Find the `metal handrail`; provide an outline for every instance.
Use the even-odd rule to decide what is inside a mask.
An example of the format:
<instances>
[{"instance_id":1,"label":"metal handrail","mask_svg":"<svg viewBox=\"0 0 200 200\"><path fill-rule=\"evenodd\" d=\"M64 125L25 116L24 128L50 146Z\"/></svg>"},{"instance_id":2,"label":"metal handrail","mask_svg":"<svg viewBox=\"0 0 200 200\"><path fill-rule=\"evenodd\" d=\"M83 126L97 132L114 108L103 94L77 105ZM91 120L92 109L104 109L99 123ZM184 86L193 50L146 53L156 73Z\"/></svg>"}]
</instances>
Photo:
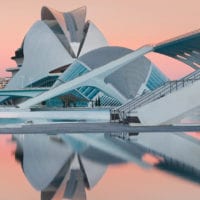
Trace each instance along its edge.
<instances>
[{"instance_id":1,"label":"metal handrail","mask_svg":"<svg viewBox=\"0 0 200 200\"><path fill-rule=\"evenodd\" d=\"M193 80L184 80L182 81L176 82L172 81L174 82L168 82L170 83L165 86L167 87L162 88L162 90L161 91L157 91L151 95L147 98L142 99L142 101L136 102L131 104L131 106L135 106L130 110L136 109L135 108L145 104L151 102L164 96L166 96L166 95L178 90L179 89L184 87L190 83L192 83L195 81Z\"/></svg>"},{"instance_id":2,"label":"metal handrail","mask_svg":"<svg viewBox=\"0 0 200 200\"><path fill-rule=\"evenodd\" d=\"M116 109L119 112L129 112L143 105L144 105L169 94L182 88L191 84L196 81L200 80L200 70L197 70L188 75L184 77L179 80L171 81L166 82L165 84L156 89L138 97L121 106Z\"/></svg>"}]
</instances>

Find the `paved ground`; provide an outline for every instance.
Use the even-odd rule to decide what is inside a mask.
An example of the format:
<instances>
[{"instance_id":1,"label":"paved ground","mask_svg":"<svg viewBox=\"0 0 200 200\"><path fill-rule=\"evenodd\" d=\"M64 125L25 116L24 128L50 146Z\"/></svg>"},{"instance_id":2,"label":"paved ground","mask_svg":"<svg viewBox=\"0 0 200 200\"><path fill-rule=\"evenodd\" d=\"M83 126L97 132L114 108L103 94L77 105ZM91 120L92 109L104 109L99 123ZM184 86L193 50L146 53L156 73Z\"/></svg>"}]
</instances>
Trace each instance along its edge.
<instances>
[{"instance_id":1,"label":"paved ground","mask_svg":"<svg viewBox=\"0 0 200 200\"><path fill-rule=\"evenodd\" d=\"M200 132L200 125L179 125L173 126L169 125L155 126L130 126L125 124L113 123L56 123L52 124L31 124L18 126L14 127L0 127L0 134L7 134L5 133L14 134L46 134L79 133L118 133L127 132L131 133L148 132Z\"/></svg>"}]
</instances>

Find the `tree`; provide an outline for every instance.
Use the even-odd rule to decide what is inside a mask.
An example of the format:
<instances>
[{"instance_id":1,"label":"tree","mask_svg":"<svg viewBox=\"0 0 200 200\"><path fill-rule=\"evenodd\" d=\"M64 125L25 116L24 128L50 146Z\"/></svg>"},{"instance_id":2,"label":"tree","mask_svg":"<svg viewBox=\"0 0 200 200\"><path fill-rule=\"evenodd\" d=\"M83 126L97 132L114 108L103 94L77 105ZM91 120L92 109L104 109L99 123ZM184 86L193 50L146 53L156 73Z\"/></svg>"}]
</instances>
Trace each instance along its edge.
<instances>
[{"instance_id":1,"label":"tree","mask_svg":"<svg viewBox=\"0 0 200 200\"><path fill-rule=\"evenodd\" d=\"M96 98L95 100L95 107L99 106L98 105L98 102Z\"/></svg>"},{"instance_id":2,"label":"tree","mask_svg":"<svg viewBox=\"0 0 200 200\"><path fill-rule=\"evenodd\" d=\"M98 106L101 106L101 101L99 95L97 101Z\"/></svg>"}]
</instances>

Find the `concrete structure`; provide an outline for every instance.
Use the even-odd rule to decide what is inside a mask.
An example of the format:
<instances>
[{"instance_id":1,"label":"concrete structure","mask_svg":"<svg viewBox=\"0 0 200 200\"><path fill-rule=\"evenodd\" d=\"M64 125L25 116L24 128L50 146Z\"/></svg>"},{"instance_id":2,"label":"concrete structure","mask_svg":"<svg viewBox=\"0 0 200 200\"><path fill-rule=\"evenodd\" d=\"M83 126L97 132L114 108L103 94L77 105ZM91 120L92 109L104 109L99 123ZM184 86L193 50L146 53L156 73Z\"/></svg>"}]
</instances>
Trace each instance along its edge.
<instances>
[{"instance_id":1,"label":"concrete structure","mask_svg":"<svg viewBox=\"0 0 200 200\"><path fill-rule=\"evenodd\" d=\"M1 97L0 102L5 105L12 104L19 108L24 109L31 108L35 106L50 107L89 107L100 106L117 107L120 115L129 113L129 117L136 118L141 122L147 124L156 124L167 123L199 107L198 99L198 95L196 92L200 86L198 82L199 76L197 76L200 62L200 47L198 46L200 39L200 31L198 30L156 45L146 45L134 51L126 48L120 47L109 46L104 36L91 21L86 21L86 8L84 7L68 12L63 13L47 7L43 7L41 13L41 20L35 23L28 32L21 46L15 53L13 59L17 61L18 68L14 69L8 69L12 72L13 77L9 82L4 90L0 92ZM150 52L155 52L170 56L189 65L191 67L197 70L197 74L193 74L174 83L169 81L152 62L143 56ZM190 104L188 94L192 96L194 100L193 104ZM165 113L166 105L170 107L168 114ZM186 79L187 83L196 82L191 86L184 83ZM155 116L152 117L152 111L155 107ZM170 94L174 86L177 91ZM176 98L182 99L178 105ZM180 87L183 81L184 88Z\"/></svg>"},{"instance_id":2,"label":"concrete structure","mask_svg":"<svg viewBox=\"0 0 200 200\"><path fill-rule=\"evenodd\" d=\"M131 100L115 109L114 108L114 113L119 113L121 119L126 120L129 118L132 122L141 123L149 125L168 124L179 123L181 119L187 116L196 110L199 109L200 105L197 99L199 96L197 92L200 85L200 71L199 66L200 62L200 49L199 45L200 39L200 29L187 34L174 38L158 44L154 46L153 51L159 53L169 56L183 62L191 67L195 69L195 71L188 75L178 80L166 82L164 85L158 88L151 92L149 92Z\"/></svg>"},{"instance_id":3,"label":"concrete structure","mask_svg":"<svg viewBox=\"0 0 200 200\"><path fill-rule=\"evenodd\" d=\"M154 101L134 110L132 113L133 116L138 116L141 122L141 123L148 124L172 124L177 123L186 116L187 116L192 112L200 107L198 99L200 95L196 92L200 87L200 81L197 81L189 86L181 89L164 97ZM171 108L166 111L166 108Z\"/></svg>"},{"instance_id":4,"label":"concrete structure","mask_svg":"<svg viewBox=\"0 0 200 200\"><path fill-rule=\"evenodd\" d=\"M17 50L12 58L17 62L18 68L7 69L14 75L4 90L12 92L8 96L0 99L1 104L13 104L21 107L29 107L42 103L49 107L78 106L94 106L95 102L99 103L103 106L118 106L139 95L148 90L152 90L158 87L168 80L152 62L144 57L144 53L151 51L153 47L145 47L140 54L129 49L121 47L113 47L109 46L104 36L91 21L86 21L86 8L84 7L68 12L63 13L47 7L43 7L41 11L41 20L36 22L30 29L26 35L21 47ZM42 87L48 87L48 93L42 92L48 98L44 98L36 92L33 92L32 88L36 89ZM104 66L108 66L113 63L108 71L104 68L104 74L102 71ZM32 92L29 95L24 91L30 88ZM19 93L13 92L15 90L21 91L21 99ZM70 89L71 81L75 81L73 85ZM0 95L5 96L6 92L2 92ZM85 76L84 81L78 80ZM40 98L35 99L36 94ZM121 60L120 65L116 62Z\"/></svg>"},{"instance_id":5,"label":"concrete structure","mask_svg":"<svg viewBox=\"0 0 200 200\"><path fill-rule=\"evenodd\" d=\"M111 93L116 97L122 102L125 104L126 100L123 95L114 89L107 87L103 80L104 80L104 76L105 77L119 69L126 64L136 60L138 58L148 52L151 51L152 47L150 46L146 46L142 48L136 51L116 60L110 63L104 65L95 70L93 70L81 76L71 80L56 87L32 99L25 101L25 102L18 105L21 108L28 108L34 105L51 98L60 95L64 92L73 90L73 89L88 85L95 87L101 87L102 84L105 87L102 89L108 93Z\"/></svg>"},{"instance_id":6,"label":"concrete structure","mask_svg":"<svg viewBox=\"0 0 200 200\"><path fill-rule=\"evenodd\" d=\"M164 85L151 92L145 94L136 98L121 106L113 111L120 114L121 119L132 118L132 119L136 118L138 122L148 125L169 124L177 123L183 118L190 115L190 114L199 109L199 103L198 98L199 94L196 92L200 86L200 70L197 70L179 80L173 81L168 82ZM165 108L172 108L167 110L167 113Z\"/></svg>"},{"instance_id":7,"label":"concrete structure","mask_svg":"<svg viewBox=\"0 0 200 200\"><path fill-rule=\"evenodd\" d=\"M180 36L163 42L158 44L154 47L154 51L158 53L163 54L178 60L188 65L196 70L199 69L200 65L200 48L199 44L200 40L200 29L197 30Z\"/></svg>"}]
</instances>

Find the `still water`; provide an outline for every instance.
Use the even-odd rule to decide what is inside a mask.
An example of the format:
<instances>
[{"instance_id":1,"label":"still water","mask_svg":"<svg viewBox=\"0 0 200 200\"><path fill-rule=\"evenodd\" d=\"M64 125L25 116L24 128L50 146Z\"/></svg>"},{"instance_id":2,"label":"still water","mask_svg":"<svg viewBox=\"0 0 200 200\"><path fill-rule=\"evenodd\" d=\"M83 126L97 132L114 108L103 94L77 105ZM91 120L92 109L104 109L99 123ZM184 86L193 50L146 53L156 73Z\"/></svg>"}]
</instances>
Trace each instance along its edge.
<instances>
[{"instance_id":1,"label":"still water","mask_svg":"<svg viewBox=\"0 0 200 200\"><path fill-rule=\"evenodd\" d=\"M24 200L56 200L67 199L82 200L86 199L91 200L108 200L113 199L118 200L125 199L129 200L133 199L142 200L150 199L154 200L183 199L199 199L200 195L200 146L199 133L187 134L181 133L177 134L173 133L145 133L133 136L129 138L120 138L113 135L97 134L79 134L37 135L30 135L0 135L0 200L13 200L17 199Z\"/></svg>"}]
</instances>

